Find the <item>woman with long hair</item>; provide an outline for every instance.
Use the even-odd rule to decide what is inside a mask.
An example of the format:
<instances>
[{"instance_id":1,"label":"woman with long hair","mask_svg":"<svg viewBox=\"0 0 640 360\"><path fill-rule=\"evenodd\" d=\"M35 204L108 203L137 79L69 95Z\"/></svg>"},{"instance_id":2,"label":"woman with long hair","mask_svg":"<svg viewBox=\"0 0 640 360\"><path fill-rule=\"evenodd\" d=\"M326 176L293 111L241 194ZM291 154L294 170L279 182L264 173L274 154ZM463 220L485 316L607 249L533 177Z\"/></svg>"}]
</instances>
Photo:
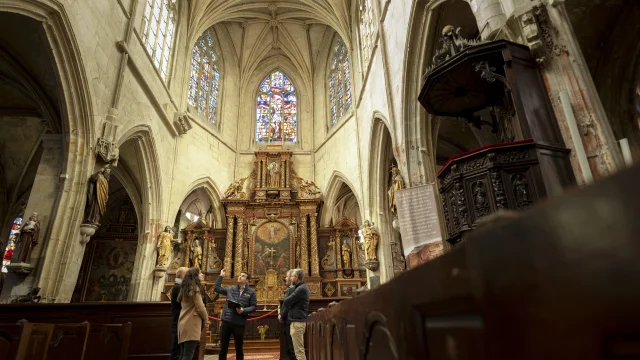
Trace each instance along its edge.
<instances>
[{"instance_id":1,"label":"woman with long hair","mask_svg":"<svg viewBox=\"0 0 640 360\"><path fill-rule=\"evenodd\" d=\"M204 275L199 268L194 267L189 269L184 277L181 286L181 291L177 298L181 303L182 309L179 317L178 328L178 341L180 345L181 353L180 360L192 360L193 356L201 338L201 330L209 325L207 312L203 301L204 291L200 281L204 280Z\"/></svg>"}]
</instances>

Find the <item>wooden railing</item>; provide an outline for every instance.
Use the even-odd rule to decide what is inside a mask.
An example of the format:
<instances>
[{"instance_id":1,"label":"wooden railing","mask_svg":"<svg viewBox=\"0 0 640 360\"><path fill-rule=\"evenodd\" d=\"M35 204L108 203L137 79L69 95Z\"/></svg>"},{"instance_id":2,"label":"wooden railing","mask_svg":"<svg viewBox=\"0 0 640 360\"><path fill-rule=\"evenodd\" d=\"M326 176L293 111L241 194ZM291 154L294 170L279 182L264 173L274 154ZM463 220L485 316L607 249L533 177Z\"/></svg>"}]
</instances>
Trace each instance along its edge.
<instances>
[{"instance_id":1,"label":"wooden railing","mask_svg":"<svg viewBox=\"0 0 640 360\"><path fill-rule=\"evenodd\" d=\"M522 360L535 359L640 359L640 219L640 168L636 167L608 178L580 191L575 191L521 214L517 219L496 222L476 231L463 246L401 275L390 282L327 310L313 313L307 326L309 359L385 359L460 359Z\"/></svg>"}]
</instances>

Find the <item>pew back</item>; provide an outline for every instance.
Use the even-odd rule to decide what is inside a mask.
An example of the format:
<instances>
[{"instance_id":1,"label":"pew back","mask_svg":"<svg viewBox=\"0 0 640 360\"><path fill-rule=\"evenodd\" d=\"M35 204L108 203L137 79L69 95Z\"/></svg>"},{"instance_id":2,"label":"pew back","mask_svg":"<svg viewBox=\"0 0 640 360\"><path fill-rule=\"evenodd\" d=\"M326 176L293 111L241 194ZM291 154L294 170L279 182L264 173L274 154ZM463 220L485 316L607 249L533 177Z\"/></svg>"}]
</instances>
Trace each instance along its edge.
<instances>
[{"instance_id":1,"label":"pew back","mask_svg":"<svg viewBox=\"0 0 640 360\"><path fill-rule=\"evenodd\" d=\"M131 331L131 323L125 324L92 325L89 333L85 358L88 360L126 360L128 351Z\"/></svg>"},{"instance_id":2,"label":"pew back","mask_svg":"<svg viewBox=\"0 0 640 360\"><path fill-rule=\"evenodd\" d=\"M51 324L23 323L18 350L16 356L16 360L46 360L49 347L55 326Z\"/></svg>"}]
</instances>

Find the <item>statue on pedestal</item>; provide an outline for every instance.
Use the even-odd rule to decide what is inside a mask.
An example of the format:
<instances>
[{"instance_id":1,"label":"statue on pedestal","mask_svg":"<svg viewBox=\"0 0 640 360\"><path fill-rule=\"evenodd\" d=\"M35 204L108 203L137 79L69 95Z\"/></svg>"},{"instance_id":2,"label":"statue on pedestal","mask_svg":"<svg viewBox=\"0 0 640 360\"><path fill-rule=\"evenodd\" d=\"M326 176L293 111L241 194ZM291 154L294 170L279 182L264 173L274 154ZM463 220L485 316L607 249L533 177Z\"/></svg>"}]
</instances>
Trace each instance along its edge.
<instances>
[{"instance_id":1,"label":"statue on pedestal","mask_svg":"<svg viewBox=\"0 0 640 360\"><path fill-rule=\"evenodd\" d=\"M26 223L22 227L20 230L19 236L17 240L16 248L13 257L18 263L29 263L32 250L36 245L39 237L40 223L38 219L38 214L34 212Z\"/></svg>"},{"instance_id":2,"label":"statue on pedestal","mask_svg":"<svg viewBox=\"0 0 640 360\"><path fill-rule=\"evenodd\" d=\"M400 170L394 165L392 165L391 172L391 184L388 191L389 209L396 218L397 216L396 196L395 192L399 190L404 189L405 187L404 181L400 173Z\"/></svg>"},{"instance_id":3,"label":"statue on pedestal","mask_svg":"<svg viewBox=\"0 0 640 360\"><path fill-rule=\"evenodd\" d=\"M269 179L268 184L270 188L277 188L279 187L279 183L280 177L279 175L280 171L277 163L275 161L270 163L268 169L269 175Z\"/></svg>"},{"instance_id":4,"label":"statue on pedestal","mask_svg":"<svg viewBox=\"0 0 640 360\"><path fill-rule=\"evenodd\" d=\"M87 192L87 201L85 207L84 222L86 223L99 224L100 219L104 214L106 210L106 206L108 199L109 191L109 187L108 183L111 170L108 164L101 170L95 173L89 178Z\"/></svg>"},{"instance_id":5,"label":"statue on pedestal","mask_svg":"<svg viewBox=\"0 0 640 360\"><path fill-rule=\"evenodd\" d=\"M377 231L374 227L374 223L366 220L363 226L362 230L365 243L366 256L365 267L370 270L373 271L377 270L379 263L377 257L377 250L379 238L379 235Z\"/></svg>"},{"instance_id":6,"label":"statue on pedestal","mask_svg":"<svg viewBox=\"0 0 640 360\"><path fill-rule=\"evenodd\" d=\"M202 258L203 253L199 241L196 240L194 243L194 246L192 250L192 267L200 268L202 264Z\"/></svg>"},{"instance_id":7,"label":"statue on pedestal","mask_svg":"<svg viewBox=\"0 0 640 360\"><path fill-rule=\"evenodd\" d=\"M171 253L172 243L171 227L166 226L163 232L158 235L157 250L158 251L157 264L158 267L166 267Z\"/></svg>"},{"instance_id":8,"label":"statue on pedestal","mask_svg":"<svg viewBox=\"0 0 640 360\"><path fill-rule=\"evenodd\" d=\"M344 269L350 269L351 267L351 250L349 246L345 241L342 245L341 250L342 250L343 266Z\"/></svg>"}]
</instances>

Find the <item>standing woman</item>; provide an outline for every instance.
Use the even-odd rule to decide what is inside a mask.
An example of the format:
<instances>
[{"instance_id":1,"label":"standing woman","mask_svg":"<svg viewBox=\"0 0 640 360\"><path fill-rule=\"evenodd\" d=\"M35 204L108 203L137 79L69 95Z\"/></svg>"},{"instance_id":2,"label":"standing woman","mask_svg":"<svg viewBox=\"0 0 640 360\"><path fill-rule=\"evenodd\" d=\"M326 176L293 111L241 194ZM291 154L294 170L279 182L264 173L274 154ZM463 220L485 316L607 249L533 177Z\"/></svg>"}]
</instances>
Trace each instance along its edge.
<instances>
[{"instance_id":1,"label":"standing woman","mask_svg":"<svg viewBox=\"0 0 640 360\"><path fill-rule=\"evenodd\" d=\"M188 270L181 285L181 291L178 297L182 307L178 324L178 339L181 349L181 355L180 360L191 360L200 341L202 328L208 328L209 323L207 317L208 315L203 300L204 291L201 285L204 275L199 268L193 267Z\"/></svg>"}]
</instances>

